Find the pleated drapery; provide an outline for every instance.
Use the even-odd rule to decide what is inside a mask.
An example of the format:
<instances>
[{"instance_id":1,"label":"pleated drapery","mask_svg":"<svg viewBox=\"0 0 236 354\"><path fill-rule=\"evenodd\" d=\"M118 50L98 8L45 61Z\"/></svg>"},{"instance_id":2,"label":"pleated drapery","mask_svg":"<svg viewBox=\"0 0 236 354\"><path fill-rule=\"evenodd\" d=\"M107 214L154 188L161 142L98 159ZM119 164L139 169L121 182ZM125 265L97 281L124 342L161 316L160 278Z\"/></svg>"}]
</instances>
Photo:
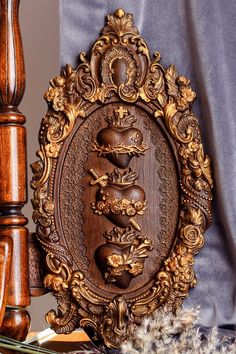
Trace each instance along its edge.
<instances>
[{"instance_id":1,"label":"pleated drapery","mask_svg":"<svg viewBox=\"0 0 236 354\"><path fill-rule=\"evenodd\" d=\"M207 243L196 258L195 269L198 280L198 284L185 302L186 307L201 305L201 324L206 326L236 324L236 176L236 112L234 108L236 89L236 0L116 0L112 1L98 0L60 0L60 53L61 67L70 62L74 67L78 64L78 56L81 51L89 52L92 44L99 34L104 24L104 19L107 13L112 13L121 6L127 12L133 13L135 22L142 36L148 43L151 53L158 50L162 56L162 65L167 66L174 62L180 74L187 76L192 81L192 86L197 93L198 99L194 106L194 111L199 116L205 150L211 157L214 176L214 222L205 235Z\"/></svg>"}]
</instances>

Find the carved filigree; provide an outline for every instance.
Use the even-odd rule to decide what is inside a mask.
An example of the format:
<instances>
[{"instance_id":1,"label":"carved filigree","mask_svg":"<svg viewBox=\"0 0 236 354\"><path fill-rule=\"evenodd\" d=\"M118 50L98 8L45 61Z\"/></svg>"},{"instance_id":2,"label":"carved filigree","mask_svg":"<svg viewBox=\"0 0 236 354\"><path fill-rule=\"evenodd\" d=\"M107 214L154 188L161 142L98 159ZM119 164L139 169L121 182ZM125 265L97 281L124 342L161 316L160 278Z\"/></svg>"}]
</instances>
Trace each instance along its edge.
<instances>
[{"instance_id":1,"label":"carved filigree","mask_svg":"<svg viewBox=\"0 0 236 354\"><path fill-rule=\"evenodd\" d=\"M110 267L109 274L107 272L105 275L105 280L109 279L109 281L110 282L114 281L110 279L118 275L120 275L124 270L131 274L135 277L138 275L143 273L144 263L139 261L139 259L147 258L149 252L152 248L151 241L146 238L140 236L136 238L136 243L132 244L128 252L128 254L124 254L120 255L120 254L113 253L109 256L107 256L107 265Z\"/></svg>"},{"instance_id":2,"label":"carved filigree","mask_svg":"<svg viewBox=\"0 0 236 354\"><path fill-rule=\"evenodd\" d=\"M120 215L135 216L136 214L141 215L143 215L145 210L146 210L146 206L147 202L145 201L138 200L138 201L126 199L126 198L119 199L115 198L116 199L110 199L108 198L103 201L99 201L95 203L92 203L92 208L95 210L93 211L99 215L105 214L103 215L107 215L111 213L112 213L116 215Z\"/></svg>"},{"instance_id":3,"label":"carved filigree","mask_svg":"<svg viewBox=\"0 0 236 354\"><path fill-rule=\"evenodd\" d=\"M108 17L108 21L100 36L93 46L90 58L83 52L80 56L80 63L75 70L68 64L60 75L50 82L51 86L45 95L48 106L48 112L42 121L39 135L40 149L37 154L40 160L32 165L33 177L31 185L34 189L33 205L37 236L47 254L46 261L48 273L45 279L45 286L51 289L59 304L58 313L51 311L46 317L53 329L60 333L68 333L78 326L94 330L94 339L100 338L110 348L118 347L126 335L128 319L139 322L143 316L150 314L165 302L169 305L171 310L175 310L188 295L189 290L197 283L193 269L194 257L204 244L204 232L211 221L211 196L212 181L209 158L204 152L197 118L192 111L192 104L196 96L190 85L190 81L183 76L178 75L173 65L166 69L160 64L160 54L156 52L151 60L148 48L133 24L132 16L120 9ZM148 107L148 111L165 127L176 148L178 164L180 169L181 215L175 242L171 251L160 270L154 277L150 288L136 298L126 298L125 294L114 299L98 296L86 283L85 275L80 270L74 270L70 253L55 225L55 207L53 191L57 163L64 144L73 131L76 121L86 118L92 103L107 104L114 97L126 106L139 100ZM126 195L112 198L116 201L114 210L118 211L117 206L121 202L125 215L110 214L114 221L118 216L127 218L121 227L125 229L133 219L133 227L140 231L140 227L128 212L128 208L144 212L145 196L134 201ZM129 254L125 260L119 252L113 252L107 260L112 271L126 265ZM105 189L108 185L113 188L111 176L105 175L100 177L95 174L93 184L99 184L99 189ZM140 238L132 252L141 252L146 256L150 246L145 239ZM110 151L113 155L120 152L125 155L124 145ZM93 147L95 151L107 155L106 150L100 151L96 150L99 144L100 150L105 147L96 140L98 144ZM101 200L96 196L96 210L99 210L97 203L104 202L101 195ZM141 267L137 267L135 272L139 273ZM138 150L129 153L139 154Z\"/></svg>"}]
</instances>

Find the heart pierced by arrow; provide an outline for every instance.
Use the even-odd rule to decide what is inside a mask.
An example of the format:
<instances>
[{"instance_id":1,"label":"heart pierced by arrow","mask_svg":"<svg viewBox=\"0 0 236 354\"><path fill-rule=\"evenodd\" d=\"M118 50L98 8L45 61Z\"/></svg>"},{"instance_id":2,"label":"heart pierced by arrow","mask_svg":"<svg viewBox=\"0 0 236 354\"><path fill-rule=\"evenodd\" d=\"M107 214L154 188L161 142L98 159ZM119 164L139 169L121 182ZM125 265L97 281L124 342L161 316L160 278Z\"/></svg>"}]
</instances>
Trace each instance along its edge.
<instances>
[{"instance_id":1,"label":"heart pierced by arrow","mask_svg":"<svg viewBox=\"0 0 236 354\"><path fill-rule=\"evenodd\" d=\"M89 171L92 176L93 176L94 180L90 181L90 184L94 186L94 185L98 184L101 187L106 187L108 183L108 177L106 174L102 176L98 176L98 175L94 169L90 169ZM121 218L123 217L123 220L119 219L118 224L118 226L125 227L128 225L122 225L122 222L124 222L124 218L128 218L130 225L132 225L135 230L140 231L141 231L141 227L133 217L122 216L119 217ZM116 220L118 216L114 214L110 215L106 215L110 220L116 224ZM94 208L96 213L100 214L100 215L104 213L97 211L93 202L93 210ZM99 191L102 192L102 191L103 190ZM125 200L127 199L122 199Z\"/></svg>"}]
</instances>

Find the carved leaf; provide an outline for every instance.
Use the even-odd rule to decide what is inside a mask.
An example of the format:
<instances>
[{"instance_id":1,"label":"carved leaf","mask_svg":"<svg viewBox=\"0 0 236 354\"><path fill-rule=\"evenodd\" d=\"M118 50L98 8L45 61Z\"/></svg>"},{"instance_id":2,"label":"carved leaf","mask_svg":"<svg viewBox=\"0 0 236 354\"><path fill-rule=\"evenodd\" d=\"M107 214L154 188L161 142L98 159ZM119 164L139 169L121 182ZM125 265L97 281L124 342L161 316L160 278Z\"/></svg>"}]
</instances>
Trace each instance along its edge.
<instances>
[{"instance_id":1,"label":"carved leaf","mask_svg":"<svg viewBox=\"0 0 236 354\"><path fill-rule=\"evenodd\" d=\"M166 105L164 109L164 115L168 122L177 112L176 104L174 103L170 103Z\"/></svg>"},{"instance_id":2,"label":"carved leaf","mask_svg":"<svg viewBox=\"0 0 236 354\"><path fill-rule=\"evenodd\" d=\"M139 34L138 29L134 26L133 21L133 16L130 14L124 14L122 17L122 12L119 17L112 14L107 16L108 21L107 22L107 26L103 29L102 33L105 34L109 33L110 34L115 34L121 37L125 35L126 34Z\"/></svg>"},{"instance_id":3,"label":"carved leaf","mask_svg":"<svg viewBox=\"0 0 236 354\"><path fill-rule=\"evenodd\" d=\"M174 65L170 65L167 69L165 75L167 83L167 90L169 95L174 97L178 97L179 93L178 86L176 85L176 81L177 75L176 70Z\"/></svg>"},{"instance_id":4,"label":"carved leaf","mask_svg":"<svg viewBox=\"0 0 236 354\"><path fill-rule=\"evenodd\" d=\"M183 76L178 76L173 64L166 69L161 66L159 53L155 54L151 62L147 44L139 35L131 14L127 14L119 8L113 15L109 15L103 33L94 44L90 57L82 53L80 57L81 62L76 70L67 65L62 74L51 81L51 86L45 96L49 106L48 113L41 124L39 157L41 161L32 165L34 175L32 185L35 190L33 201L34 213L33 218L37 225L37 237L47 255L46 260L48 273L45 279L45 285L51 289L58 302L58 315L52 310L46 317L53 329L67 334L79 325L93 330L98 337L103 339L105 345L111 348L117 348L127 335L127 319L139 322L143 316L148 315L165 303L174 311L178 307L196 282L193 269L194 256L204 244L203 230L211 220L210 202L212 181L209 158L203 151L197 118L192 114L191 105L196 95L190 87L190 81ZM106 296L102 297L89 286L84 274L79 271L72 271L72 257L57 229L54 196L55 177L59 170L58 159L66 139L73 131L77 117L83 118L91 112L95 106L105 105L116 96L117 101L125 102L130 105L141 99L143 106L157 118L165 118L160 123L170 134L180 169L181 200L183 204L179 205L182 216L174 246L162 267L153 277L152 285L136 298L118 296L112 299ZM107 267L104 272L105 280L109 268L114 276L122 276L123 271L131 279L143 272L145 261L153 247L150 239L135 232L141 228L133 217L144 213L147 202L143 199L138 200L122 196L118 198L97 201L91 205L97 214L111 215L115 218L119 215L130 221L130 229L120 231L115 229L111 232L104 234L107 243L116 245L114 251L107 256ZM101 145L95 140L91 150L98 152L100 156L123 153L129 157L143 155L148 148L145 144L124 144L119 142L113 146ZM104 175L98 179L104 184L133 184L138 177L134 171L127 171L122 173L118 171ZM113 82L114 76L112 64L116 58L128 61L126 79ZM165 243L164 237L168 232L166 220L160 234L161 244ZM125 254L117 249L118 245L126 243ZM98 126L93 126L89 132L97 131ZM86 149L81 149L82 157ZM84 124L88 130L89 123ZM128 316L131 309L132 316Z\"/></svg>"},{"instance_id":5,"label":"carved leaf","mask_svg":"<svg viewBox=\"0 0 236 354\"><path fill-rule=\"evenodd\" d=\"M189 222L190 223L196 226L199 225L201 225L203 221L202 213L200 209L197 209L190 207L188 210L186 217L186 218Z\"/></svg>"},{"instance_id":6,"label":"carved leaf","mask_svg":"<svg viewBox=\"0 0 236 354\"><path fill-rule=\"evenodd\" d=\"M156 110L154 114L155 118L159 118L163 117L164 114L162 110Z\"/></svg>"}]
</instances>

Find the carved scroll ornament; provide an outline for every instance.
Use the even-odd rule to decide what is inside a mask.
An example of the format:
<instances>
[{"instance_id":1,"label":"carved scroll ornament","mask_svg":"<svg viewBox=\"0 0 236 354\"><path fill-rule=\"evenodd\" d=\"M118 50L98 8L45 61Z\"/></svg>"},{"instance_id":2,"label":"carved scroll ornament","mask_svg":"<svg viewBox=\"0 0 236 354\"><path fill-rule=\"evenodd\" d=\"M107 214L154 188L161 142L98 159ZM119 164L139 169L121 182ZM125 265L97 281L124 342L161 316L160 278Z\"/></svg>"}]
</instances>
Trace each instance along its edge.
<instances>
[{"instance_id":1,"label":"carved scroll ornament","mask_svg":"<svg viewBox=\"0 0 236 354\"><path fill-rule=\"evenodd\" d=\"M48 106L48 112L42 121L39 135L40 149L37 154L41 159L32 165L34 175L32 182L34 197L32 201L34 209L33 217L37 227L37 237L46 253L46 263L48 271L44 281L46 287L50 288L58 303L58 312L51 310L47 315L47 321L57 333L69 333L79 326L92 333L93 340L101 339L107 347L116 348L126 336L126 329L128 321L140 322L141 318L151 313L164 303L174 311L188 295L190 289L196 285L196 279L193 268L194 257L205 243L203 233L211 221L211 194L212 182L209 157L204 154L198 121L192 110L192 104L196 96L190 85L190 81L183 76L178 75L173 65L165 69L160 63L160 54L156 52L151 60L147 45L134 26L132 16L119 9L114 14L108 15L106 24L101 35L92 47L90 60L83 52L80 56L81 62L75 70L67 64L61 75L51 80L51 86L45 95ZM105 105L115 99L121 104L139 104L146 107L158 124L162 125L175 146L180 173L181 205L181 213L175 241L171 251L161 268L153 278L152 285L137 297L126 297L125 293L111 298L99 295L89 286L85 276L81 270L75 268L68 249L55 225L55 203L53 197L56 169L60 154L77 121L86 121L90 107L98 103ZM130 247L125 256L117 251L108 255L102 269L109 280L114 279L114 274L118 267L132 275L139 272L144 263L139 261L140 246L146 252L152 247L145 235ZM97 137L92 149L107 157L105 137ZM147 146L140 140L132 153L145 153ZM95 212L105 213L98 196L93 206ZM145 213L145 198L140 196L137 207ZM106 238L123 237L113 230L113 234L107 234ZM116 145L108 154L112 154L118 151ZM127 257L132 257L133 261L127 263ZM120 167L127 168L127 161ZM114 162L114 155L110 155Z\"/></svg>"}]
</instances>

